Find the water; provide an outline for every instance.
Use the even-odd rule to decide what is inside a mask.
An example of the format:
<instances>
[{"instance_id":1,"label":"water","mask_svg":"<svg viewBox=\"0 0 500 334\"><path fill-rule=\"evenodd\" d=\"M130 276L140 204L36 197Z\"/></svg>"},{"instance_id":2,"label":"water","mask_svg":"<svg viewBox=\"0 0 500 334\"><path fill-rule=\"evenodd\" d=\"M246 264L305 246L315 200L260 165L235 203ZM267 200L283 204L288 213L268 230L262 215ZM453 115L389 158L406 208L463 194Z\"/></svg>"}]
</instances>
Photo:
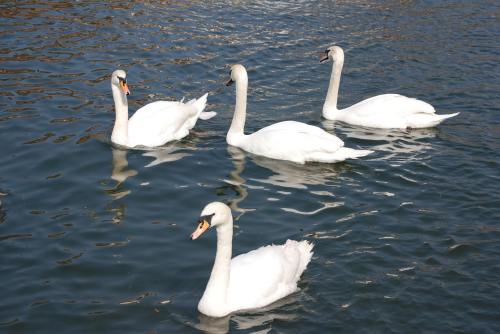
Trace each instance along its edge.
<instances>
[{"instance_id":1,"label":"water","mask_svg":"<svg viewBox=\"0 0 500 334\"><path fill-rule=\"evenodd\" d=\"M0 166L0 330L4 333L52 333L56 328L68 333L195 333L199 332L276 333L398 333L442 332L499 333L500 118L499 114L500 8L496 1L459 2L273 2L208 1L186 3L142 2L16 2L0 4L0 149L3 157ZM208 279L215 250L215 233L211 232L195 242L187 240L204 205L216 199L230 204L236 219L234 255L271 243L283 243L287 238L312 240L315 244L315 256L300 282L301 291L266 309L215 320L201 316L195 308ZM234 87L225 88L229 65L238 62L247 66L250 82L247 133L281 120L297 120L320 126L344 139L348 146L376 150L369 158L344 163L298 165L253 156L227 146L225 138L234 106ZM219 112L216 118L198 124L190 136L159 151L115 150L108 141L114 116L108 77L118 67L127 70L131 90L130 111L156 99L194 98L210 92L207 110ZM343 46L346 56L339 102L342 107L377 94L395 92L420 98L433 104L440 113L462 112L437 128L414 131L379 131L326 122L319 117L332 64L318 64L318 53L334 43Z\"/></svg>"}]
</instances>

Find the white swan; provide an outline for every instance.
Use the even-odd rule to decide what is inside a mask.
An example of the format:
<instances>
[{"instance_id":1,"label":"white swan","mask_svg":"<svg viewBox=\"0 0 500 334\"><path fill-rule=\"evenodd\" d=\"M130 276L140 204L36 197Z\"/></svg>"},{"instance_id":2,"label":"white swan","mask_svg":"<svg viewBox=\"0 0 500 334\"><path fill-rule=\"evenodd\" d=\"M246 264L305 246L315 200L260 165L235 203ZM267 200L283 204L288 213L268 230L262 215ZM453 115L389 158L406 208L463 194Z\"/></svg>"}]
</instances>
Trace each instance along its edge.
<instances>
[{"instance_id":1,"label":"white swan","mask_svg":"<svg viewBox=\"0 0 500 334\"><path fill-rule=\"evenodd\" d=\"M402 129L411 128L423 128L435 126L448 118L458 115L459 113L440 115L435 114L435 109L429 104L423 101L396 94L384 94L369 98L342 110L337 109L337 103L340 80L341 73L344 61L344 51L338 46L331 46L321 54L320 63L331 58L333 62L333 66L327 95L322 112L323 117L330 120L338 120L350 124L368 127L389 129L390 128L398 128Z\"/></svg>"},{"instance_id":2,"label":"white swan","mask_svg":"<svg viewBox=\"0 0 500 334\"><path fill-rule=\"evenodd\" d=\"M247 73L243 65L233 65L231 69L231 78L226 85L236 82L236 105L232 122L226 138L228 144L238 147L248 152L274 159L287 160L302 164L308 161L326 162L328 163L342 161L346 159L362 157L373 152L368 150L358 150L345 148L342 140L318 127L295 121L286 121L273 124L249 135L244 135L244 128L246 117L246 107L248 80Z\"/></svg>"},{"instance_id":3,"label":"white swan","mask_svg":"<svg viewBox=\"0 0 500 334\"><path fill-rule=\"evenodd\" d=\"M270 304L298 290L297 283L311 259L313 244L307 241L295 241L289 240L283 245L269 245L232 258L232 247L233 220L230 208L225 204L218 202L212 202L205 206L201 214L198 227L191 235L191 239L195 240L210 227L217 227L217 251L212 271L204 293L198 305L198 309L201 313L213 317L221 317L236 311L260 308Z\"/></svg>"},{"instance_id":4,"label":"white swan","mask_svg":"<svg viewBox=\"0 0 500 334\"><path fill-rule=\"evenodd\" d=\"M189 130L193 128L198 118L205 119L209 119L217 114L214 112L203 112L207 99L207 94L198 99L194 99L186 103L173 101L158 101L148 104L137 110L129 120L128 115L128 107L127 96L130 94L126 79L126 73L122 70L117 70L112 73L111 81L111 85L115 106L116 118L111 138L111 141L116 144L127 147L133 147L140 146L151 147L160 146L172 140L178 140L189 134Z\"/></svg>"}]
</instances>

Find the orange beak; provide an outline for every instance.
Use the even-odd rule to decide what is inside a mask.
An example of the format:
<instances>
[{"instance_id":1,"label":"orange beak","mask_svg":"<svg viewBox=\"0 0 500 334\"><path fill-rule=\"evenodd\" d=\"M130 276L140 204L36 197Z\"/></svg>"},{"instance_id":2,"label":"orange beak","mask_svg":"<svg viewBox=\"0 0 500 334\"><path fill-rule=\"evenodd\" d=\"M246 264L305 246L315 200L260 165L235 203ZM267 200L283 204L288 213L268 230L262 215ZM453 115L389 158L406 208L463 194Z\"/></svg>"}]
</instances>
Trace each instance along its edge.
<instances>
[{"instance_id":1,"label":"orange beak","mask_svg":"<svg viewBox=\"0 0 500 334\"><path fill-rule=\"evenodd\" d=\"M194 240L196 239L207 230L210 226L209 222L208 221L203 219L203 220L200 221L198 226L196 230L191 234L191 239Z\"/></svg>"},{"instance_id":2,"label":"orange beak","mask_svg":"<svg viewBox=\"0 0 500 334\"><path fill-rule=\"evenodd\" d=\"M124 94L128 95L126 96L130 95L130 93L127 83L123 82L125 81L120 81L120 86Z\"/></svg>"}]
</instances>

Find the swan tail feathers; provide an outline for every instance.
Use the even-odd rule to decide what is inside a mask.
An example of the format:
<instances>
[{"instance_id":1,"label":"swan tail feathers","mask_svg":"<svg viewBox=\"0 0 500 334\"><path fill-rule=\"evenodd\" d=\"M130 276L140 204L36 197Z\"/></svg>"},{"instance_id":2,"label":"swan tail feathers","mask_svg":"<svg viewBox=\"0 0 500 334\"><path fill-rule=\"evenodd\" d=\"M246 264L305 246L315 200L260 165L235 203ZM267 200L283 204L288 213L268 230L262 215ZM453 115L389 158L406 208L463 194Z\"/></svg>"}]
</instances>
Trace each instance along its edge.
<instances>
[{"instance_id":1,"label":"swan tail feathers","mask_svg":"<svg viewBox=\"0 0 500 334\"><path fill-rule=\"evenodd\" d=\"M206 106L207 101L208 93L207 93L198 99L191 102L189 103L194 105L199 114L199 118L203 120L207 120L212 118L218 114L215 112L203 112Z\"/></svg>"},{"instance_id":2,"label":"swan tail feathers","mask_svg":"<svg viewBox=\"0 0 500 334\"><path fill-rule=\"evenodd\" d=\"M319 152L314 154L309 157L308 161L313 161L329 163L340 162L349 159L355 159L366 156L374 152L370 150L360 150L342 147L333 153Z\"/></svg>"},{"instance_id":3,"label":"swan tail feathers","mask_svg":"<svg viewBox=\"0 0 500 334\"><path fill-rule=\"evenodd\" d=\"M347 159L355 159L366 156L374 152L375 151L369 150L362 150L347 148L343 147L339 150L341 150L343 154L345 154Z\"/></svg>"},{"instance_id":4,"label":"swan tail feathers","mask_svg":"<svg viewBox=\"0 0 500 334\"><path fill-rule=\"evenodd\" d=\"M343 147L341 148L335 152L336 157L343 160L338 160L340 161L348 159L355 159L366 156L374 152L375 151L369 150L360 150Z\"/></svg>"},{"instance_id":5,"label":"swan tail feathers","mask_svg":"<svg viewBox=\"0 0 500 334\"><path fill-rule=\"evenodd\" d=\"M211 112L201 112L199 118L202 120L207 120L212 118L217 115L217 112L213 112L213 111Z\"/></svg>"},{"instance_id":6,"label":"swan tail feathers","mask_svg":"<svg viewBox=\"0 0 500 334\"><path fill-rule=\"evenodd\" d=\"M206 107L208 92L201 97L195 100L189 101L188 104L192 104L200 114Z\"/></svg>"},{"instance_id":7,"label":"swan tail feathers","mask_svg":"<svg viewBox=\"0 0 500 334\"><path fill-rule=\"evenodd\" d=\"M409 126L407 127L414 128L424 128L433 127L439 124L445 120L456 116L460 113L456 111L456 113L440 115L436 114L428 115L430 114L417 114L412 117L409 121Z\"/></svg>"},{"instance_id":8,"label":"swan tail feathers","mask_svg":"<svg viewBox=\"0 0 500 334\"><path fill-rule=\"evenodd\" d=\"M285 248L285 252L292 251L294 254L299 253L299 261L298 266L296 271L295 280L298 281L300 277L307 267L314 253L312 251L314 244L310 242L305 240L299 241L291 240L287 240L284 246Z\"/></svg>"},{"instance_id":9,"label":"swan tail feathers","mask_svg":"<svg viewBox=\"0 0 500 334\"><path fill-rule=\"evenodd\" d=\"M439 115L435 115L439 117L441 121L445 120L446 119L454 117L460 114L460 112L456 112L456 113L449 114Z\"/></svg>"}]
</instances>

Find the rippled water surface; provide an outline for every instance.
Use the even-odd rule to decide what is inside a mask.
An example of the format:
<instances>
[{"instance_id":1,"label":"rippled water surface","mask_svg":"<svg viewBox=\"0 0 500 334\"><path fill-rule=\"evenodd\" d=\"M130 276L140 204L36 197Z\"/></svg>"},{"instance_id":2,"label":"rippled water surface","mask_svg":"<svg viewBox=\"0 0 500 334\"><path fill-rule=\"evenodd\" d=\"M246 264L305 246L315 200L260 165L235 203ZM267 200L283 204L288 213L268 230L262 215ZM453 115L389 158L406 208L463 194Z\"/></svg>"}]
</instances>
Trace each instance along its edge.
<instances>
[{"instance_id":1,"label":"rippled water surface","mask_svg":"<svg viewBox=\"0 0 500 334\"><path fill-rule=\"evenodd\" d=\"M385 1L305 1L79 2L12 1L0 5L0 333L53 333L55 329L68 333L336 333L416 333L423 332L500 333L500 45L500 7L497 1ZM204 205L215 200L229 203L236 218L234 255L271 243L283 243L288 238L314 241L316 254L300 282L301 291L263 310L216 319L201 316L196 308L211 270L217 239L213 231L195 242L187 240ZM296 120L323 127L343 139L348 146L376 150L367 158L343 163L298 165L254 156L228 146L224 140L234 108L234 87L226 88L227 64L242 63L247 67L250 81L247 133L280 120ZM131 112L153 99L195 98L209 91L208 111L218 111L218 117L199 123L189 137L155 151L119 150L108 143L114 116L109 80L112 70L126 69L132 93L129 100ZM382 131L329 123L320 117L332 63L318 64L319 51L335 43L345 48L345 60L339 103L343 107L374 95L391 92L417 97L434 105L439 113L461 113L436 128L413 131Z\"/></svg>"}]
</instances>

